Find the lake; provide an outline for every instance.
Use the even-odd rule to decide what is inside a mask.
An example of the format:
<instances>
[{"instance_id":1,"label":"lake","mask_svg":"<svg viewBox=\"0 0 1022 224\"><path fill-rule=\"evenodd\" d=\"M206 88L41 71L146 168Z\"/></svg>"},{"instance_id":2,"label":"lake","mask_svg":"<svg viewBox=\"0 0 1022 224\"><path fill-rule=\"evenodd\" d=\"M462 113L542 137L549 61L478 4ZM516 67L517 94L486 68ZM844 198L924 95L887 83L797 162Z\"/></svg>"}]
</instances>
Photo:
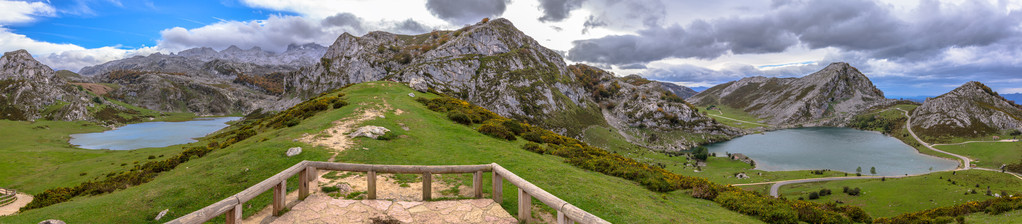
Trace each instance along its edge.
<instances>
[{"instance_id":1,"label":"lake","mask_svg":"<svg viewBox=\"0 0 1022 224\"><path fill-rule=\"evenodd\" d=\"M142 148L161 147L196 142L195 138L202 137L226 127L228 122L240 119L240 117L219 117L215 118L199 118L194 120L181 122L148 122L132 124L99 133L72 134L69 143L81 148L90 149L129 150Z\"/></svg>"},{"instance_id":2,"label":"lake","mask_svg":"<svg viewBox=\"0 0 1022 224\"><path fill-rule=\"evenodd\" d=\"M879 133L845 128L814 127L810 128L787 129L743 136L729 141L707 145L710 152L725 157L727 152L734 153L741 153L754 159L757 169L768 171L780 171L826 169L855 173L857 167L862 167L862 173L866 175L870 174L870 167L876 167L877 175L889 175L920 174L935 171L953 170L959 162L921 154L899 140Z\"/></svg>"}]
</instances>

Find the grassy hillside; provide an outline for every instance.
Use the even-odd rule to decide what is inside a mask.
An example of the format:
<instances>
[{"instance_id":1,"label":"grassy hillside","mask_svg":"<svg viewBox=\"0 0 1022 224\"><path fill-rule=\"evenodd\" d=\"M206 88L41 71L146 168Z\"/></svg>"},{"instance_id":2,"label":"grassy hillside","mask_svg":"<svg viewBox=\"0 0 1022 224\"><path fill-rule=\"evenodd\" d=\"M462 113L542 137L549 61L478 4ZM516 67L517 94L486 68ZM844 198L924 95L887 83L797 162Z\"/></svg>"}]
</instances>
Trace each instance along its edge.
<instances>
[{"instance_id":1,"label":"grassy hillside","mask_svg":"<svg viewBox=\"0 0 1022 224\"><path fill-rule=\"evenodd\" d=\"M831 202L836 201L861 207L874 217L889 217L908 212L913 212L938 207L953 205L971 201L980 201L989 199L994 197L985 195L988 186L994 194L1004 191L1014 195L1022 193L1022 181L1009 175L994 172L974 170L939 172L921 176L882 180L877 179L834 181L787 185L780 189L781 195L789 199L809 198L809 192L817 192L822 189L830 189L834 194L822 197L814 201ZM842 193L844 186L851 188L861 188L861 196L852 196ZM972 189L978 193L972 194Z\"/></svg>"},{"instance_id":2,"label":"grassy hillside","mask_svg":"<svg viewBox=\"0 0 1022 224\"><path fill-rule=\"evenodd\" d=\"M946 145L936 146L936 148L957 154L966 156L974 160L972 163L980 167L995 169L1000 169L1002 164L1010 164L1022 162L1022 143L1018 142L1013 142L1009 143L1003 142L981 142L979 143L969 143L957 145Z\"/></svg>"},{"instance_id":3,"label":"grassy hillside","mask_svg":"<svg viewBox=\"0 0 1022 224\"><path fill-rule=\"evenodd\" d=\"M406 94L414 91L396 83L376 82L352 86L342 91L350 105L320 112L292 127L277 129L263 129L255 135L223 149L217 149L200 158L195 158L159 175L150 182L102 195L78 197L66 202L24 212L16 216L0 217L0 223L34 223L45 219L56 218L73 223L147 223L160 211L169 208L167 219L178 217L234 194L302 160L325 160L331 156L330 150L292 141L306 134L315 134L331 126L332 121L352 116L362 109L385 103L394 109L381 118L365 122L391 129L403 136L389 141L358 139L352 149L339 153L337 162L393 164L479 164L495 162L561 198L612 222L665 223L757 223L756 219L727 210L712 202L690 197L686 191L655 193L631 181L577 168L563 162L563 158L521 150L524 140L506 141L481 134L470 127L451 122L444 115L427 109ZM81 162L83 169L125 170L118 162L137 160L156 153L176 153L183 148L204 145L214 140L206 139L197 143L135 152L110 152L112 157ZM61 180L54 184L42 184L34 180L22 179L24 174L1 176L3 183L21 180L20 186L29 186L37 192L51 186L69 186L85 179ZM246 204L245 215L250 215L269 203L269 195L265 194ZM503 207L514 215L516 191L505 190ZM283 156L286 148L300 146L306 150L295 158ZM61 169L51 173L69 176L79 175L78 169ZM294 190L296 181L291 180L289 189ZM76 150L54 145L60 150ZM401 123L408 127L408 132L401 129ZM63 135L67 132L53 134L52 138ZM436 97L416 92L419 96ZM237 124L224 132L238 128Z\"/></svg>"}]
</instances>

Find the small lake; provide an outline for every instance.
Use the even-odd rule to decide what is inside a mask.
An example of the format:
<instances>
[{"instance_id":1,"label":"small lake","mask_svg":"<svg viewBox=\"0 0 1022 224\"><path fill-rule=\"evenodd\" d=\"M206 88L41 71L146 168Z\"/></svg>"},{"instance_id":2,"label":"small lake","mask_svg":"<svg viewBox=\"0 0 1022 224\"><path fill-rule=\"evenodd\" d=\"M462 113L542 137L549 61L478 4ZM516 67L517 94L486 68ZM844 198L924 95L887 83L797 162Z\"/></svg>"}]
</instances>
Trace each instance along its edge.
<instances>
[{"instance_id":1,"label":"small lake","mask_svg":"<svg viewBox=\"0 0 1022 224\"><path fill-rule=\"evenodd\" d=\"M707 145L710 152L725 157L727 152L744 154L755 161L757 169L768 171L780 171L826 169L855 173L857 167L861 167L864 175L870 175L870 167L876 167L877 175L889 175L920 174L935 171L951 170L957 167L958 162L921 154L914 149L895 138L878 133L845 128L814 127L810 128L787 129L743 136L729 141Z\"/></svg>"},{"instance_id":2,"label":"small lake","mask_svg":"<svg viewBox=\"0 0 1022 224\"><path fill-rule=\"evenodd\" d=\"M225 123L240 119L240 117L218 117L216 118L199 118L194 120L181 122L149 122L130 124L119 128L98 133L71 134L70 144L75 145L81 148L90 149L129 150L143 148L160 147L197 142L196 138L202 137L229 126Z\"/></svg>"}]
</instances>

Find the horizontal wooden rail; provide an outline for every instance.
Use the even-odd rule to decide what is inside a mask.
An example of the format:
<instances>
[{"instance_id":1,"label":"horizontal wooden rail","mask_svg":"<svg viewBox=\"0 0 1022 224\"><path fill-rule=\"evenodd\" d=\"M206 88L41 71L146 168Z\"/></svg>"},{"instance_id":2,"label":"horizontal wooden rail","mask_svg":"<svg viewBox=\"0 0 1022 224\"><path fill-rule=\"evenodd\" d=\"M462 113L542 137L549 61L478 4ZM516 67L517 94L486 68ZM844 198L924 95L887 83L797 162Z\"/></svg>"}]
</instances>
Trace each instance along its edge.
<instances>
[{"instance_id":1,"label":"horizontal wooden rail","mask_svg":"<svg viewBox=\"0 0 1022 224\"><path fill-rule=\"evenodd\" d=\"M241 209L243 204L263 193L273 189L273 215L278 217L283 209L286 191L286 180L299 174L299 200L305 199L309 192L310 182L316 179L316 169L356 172L366 172L368 181L368 199L376 199L376 173L385 173L423 174L423 200L431 200L430 184L432 174L443 174L472 173L474 194L475 198L482 198L482 172L493 172L493 200L499 204L502 200L502 180L505 179L519 189L519 220L527 221L531 214L531 199L534 197L558 212L558 223L578 222L585 223L610 223L600 218L574 206L519 177L513 173L496 164L423 166L413 165L386 165L339 163L311 161L303 161L238 193L201 209L167 222L171 224L194 224L203 223L221 215L225 215L228 223L241 223Z\"/></svg>"},{"instance_id":2,"label":"horizontal wooden rail","mask_svg":"<svg viewBox=\"0 0 1022 224\"><path fill-rule=\"evenodd\" d=\"M519 205L519 220L528 219L531 214L528 214L530 207L522 208L522 204L526 205L531 204L531 198L527 197L534 197L551 208L555 209L558 213L559 224L570 221L585 223L610 223L600 218L570 204L538 187L495 163L492 164L494 173L505 179L520 189L520 193L525 193L525 196L520 195ZM522 200L529 200L526 202Z\"/></svg>"}]
</instances>

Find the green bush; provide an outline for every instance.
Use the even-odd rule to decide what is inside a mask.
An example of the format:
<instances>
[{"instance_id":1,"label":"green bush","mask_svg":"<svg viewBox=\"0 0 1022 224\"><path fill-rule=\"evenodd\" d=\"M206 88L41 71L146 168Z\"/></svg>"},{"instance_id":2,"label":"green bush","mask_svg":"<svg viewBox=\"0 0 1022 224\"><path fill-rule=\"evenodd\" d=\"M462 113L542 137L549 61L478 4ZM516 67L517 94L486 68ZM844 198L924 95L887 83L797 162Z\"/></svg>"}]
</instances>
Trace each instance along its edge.
<instances>
[{"instance_id":1,"label":"green bush","mask_svg":"<svg viewBox=\"0 0 1022 224\"><path fill-rule=\"evenodd\" d=\"M513 141L517 139L514 132L513 132L499 123L497 122L486 122L477 129L480 132L489 136L506 140Z\"/></svg>"},{"instance_id":2,"label":"green bush","mask_svg":"<svg viewBox=\"0 0 1022 224\"><path fill-rule=\"evenodd\" d=\"M376 140L391 140L399 138L399 135L392 131L382 134L384 135L377 136Z\"/></svg>"},{"instance_id":3,"label":"green bush","mask_svg":"<svg viewBox=\"0 0 1022 224\"><path fill-rule=\"evenodd\" d=\"M705 161L709 158L708 150L706 147L702 146L698 146L693 149L693 158L700 161Z\"/></svg>"}]
</instances>

